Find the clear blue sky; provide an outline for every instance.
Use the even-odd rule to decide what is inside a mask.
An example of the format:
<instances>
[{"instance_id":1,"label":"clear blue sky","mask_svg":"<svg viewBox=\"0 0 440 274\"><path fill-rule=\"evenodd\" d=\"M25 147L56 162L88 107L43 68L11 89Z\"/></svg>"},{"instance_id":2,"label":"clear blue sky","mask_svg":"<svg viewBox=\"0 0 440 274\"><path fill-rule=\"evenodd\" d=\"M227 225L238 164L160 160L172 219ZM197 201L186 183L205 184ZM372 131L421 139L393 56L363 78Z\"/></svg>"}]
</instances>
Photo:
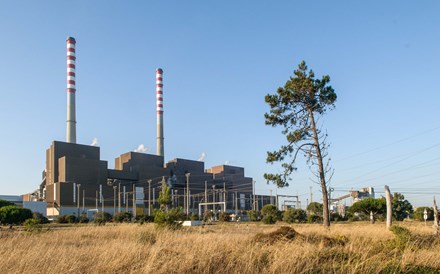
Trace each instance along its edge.
<instances>
[{"instance_id":1,"label":"clear blue sky","mask_svg":"<svg viewBox=\"0 0 440 274\"><path fill-rule=\"evenodd\" d=\"M275 149L284 141L279 129L265 126L263 115L269 109L264 102L264 95L273 92L286 81L301 60L305 60L318 76L329 74L338 96L335 110L321 120L332 144L329 151L335 171L331 184L342 196L348 189L373 186L380 192L387 183L393 191L401 191L415 205L431 205L434 193L440 198L440 132L439 109L440 19L438 15L440 4L435 1L315 1L199 1L0 1L0 95L1 165L0 194L20 194L33 191L41 181L41 173L45 165L45 151L53 140L65 140L66 101L65 40L68 35L77 39L77 143L90 144L96 136L101 148L101 158L109 161L109 167L113 167L114 158L143 144L155 154L155 69L160 66L164 71L164 89L165 155L167 161L176 157L196 160L205 152L205 167L226 163L245 167L247 176L255 178L257 193L266 194L275 187L266 183L262 177L263 172L276 172L280 167L265 164L266 151ZM313 185L314 199L320 196L319 187L309 179L313 176L302 163L289 188L279 189L278 193L299 194L304 204L309 196L309 187Z\"/></svg>"}]
</instances>

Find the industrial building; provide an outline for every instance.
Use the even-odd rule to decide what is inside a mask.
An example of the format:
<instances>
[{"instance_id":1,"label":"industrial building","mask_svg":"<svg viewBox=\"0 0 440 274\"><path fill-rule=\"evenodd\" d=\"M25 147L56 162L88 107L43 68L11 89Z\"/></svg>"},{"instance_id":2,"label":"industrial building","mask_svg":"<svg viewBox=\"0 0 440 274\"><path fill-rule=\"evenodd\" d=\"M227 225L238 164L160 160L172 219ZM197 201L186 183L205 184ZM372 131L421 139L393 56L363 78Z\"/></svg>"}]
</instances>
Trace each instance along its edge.
<instances>
[{"instance_id":1,"label":"industrial building","mask_svg":"<svg viewBox=\"0 0 440 274\"><path fill-rule=\"evenodd\" d=\"M172 196L173 206L181 206L188 212L199 213L199 204L203 204L200 210L225 210L229 212L234 212L251 209L253 205L253 179L245 176L244 168L226 165L217 166L205 169L204 162L178 158L165 162L164 156L163 95L163 70L158 68L156 74L157 155L133 152L125 152L115 159L114 169L108 169L108 162L100 158L100 148L96 146L85 145L76 143L76 115L75 111L76 81L76 40L69 36L66 41L67 47L67 117L66 142L54 141L46 151L46 165L38 193L38 199L47 202L47 216L55 218L60 215L71 214L91 213L102 210L112 214L121 211L131 211L135 214L152 214L152 210L158 207L157 199L163 180L172 188Z\"/></svg>"}]
</instances>

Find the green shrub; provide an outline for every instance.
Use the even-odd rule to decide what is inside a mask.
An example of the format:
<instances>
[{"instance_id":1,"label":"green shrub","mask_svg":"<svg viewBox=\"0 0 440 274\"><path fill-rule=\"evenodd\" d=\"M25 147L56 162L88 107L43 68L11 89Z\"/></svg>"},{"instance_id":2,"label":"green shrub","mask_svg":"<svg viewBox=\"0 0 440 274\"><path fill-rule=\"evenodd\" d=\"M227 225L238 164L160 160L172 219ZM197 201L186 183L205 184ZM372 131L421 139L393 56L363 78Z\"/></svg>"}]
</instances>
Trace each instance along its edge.
<instances>
[{"instance_id":1,"label":"green shrub","mask_svg":"<svg viewBox=\"0 0 440 274\"><path fill-rule=\"evenodd\" d=\"M68 215L67 214L66 219L69 224L73 224L78 222L78 218L74 215Z\"/></svg>"},{"instance_id":2,"label":"green shrub","mask_svg":"<svg viewBox=\"0 0 440 274\"><path fill-rule=\"evenodd\" d=\"M208 222L206 221L211 221L213 219L215 215L213 211L206 211L205 213L204 211L203 221Z\"/></svg>"},{"instance_id":3,"label":"green shrub","mask_svg":"<svg viewBox=\"0 0 440 274\"><path fill-rule=\"evenodd\" d=\"M130 212L117 212L119 213L115 213L113 217L113 221L116 222L120 223L125 222L131 222L133 217L132 213Z\"/></svg>"},{"instance_id":4,"label":"green shrub","mask_svg":"<svg viewBox=\"0 0 440 274\"><path fill-rule=\"evenodd\" d=\"M15 204L11 202L4 200L0 199L0 208L6 206L15 206Z\"/></svg>"},{"instance_id":5,"label":"green shrub","mask_svg":"<svg viewBox=\"0 0 440 274\"><path fill-rule=\"evenodd\" d=\"M390 227L390 231L394 234L395 238L395 243L397 248L401 250L404 250L411 238L411 232L406 228L395 225L393 225Z\"/></svg>"},{"instance_id":6,"label":"green shrub","mask_svg":"<svg viewBox=\"0 0 440 274\"><path fill-rule=\"evenodd\" d=\"M80 218L79 219L79 223L88 223L89 221L89 219L86 214L81 214Z\"/></svg>"},{"instance_id":7,"label":"green shrub","mask_svg":"<svg viewBox=\"0 0 440 274\"><path fill-rule=\"evenodd\" d=\"M35 219L39 220L40 224L47 224L51 222L42 214L38 212L33 212L33 219Z\"/></svg>"},{"instance_id":8,"label":"green shrub","mask_svg":"<svg viewBox=\"0 0 440 274\"><path fill-rule=\"evenodd\" d=\"M314 214L311 214L307 216L307 223L322 223L323 219L322 217Z\"/></svg>"},{"instance_id":9,"label":"green shrub","mask_svg":"<svg viewBox=\"0 0 440 274\"><path fill-rule=\"evenodd\" d=\"M32 232L38 232L42 230L42 225L40 220L39 219L31 218L29 219L27 219L23 224L25 228L25 231Z\"/></svg>"},{"instance_id":10,"label":"green shrub","mask_svg":"<svg viewBox=\"0 0 440 274\"><path fill-rule=\"evenodd\" d=\"M434 220L434 213L432 208L428 207L419 207L414 211L414 215L413 216L415 220L420 221L425 221L424 218L424 212L426 209L427 213L427 221L431 221Z\"/></svg>"},{"instance_id":11,"label":"green shrub","mask_svg":"<svg viewBox=\"0 0 440 274\"><path fill-rule=\"evenodd\" d=\"M302 223L306 222L307 218L307 215L305 211L301 209L290 208L284 212L283 215L283 221L289 223Z\"/></svg>"},{"instance_id":12,"label":"green shrub","mask_svg":"<svg viewBox=\"0 0 440 274\"><path fill-rule=\"evenodd\" d=\"M253 222L257 222L261 220L260 212L255 210L249 210L247 213L249 220L249 221Z\"/></svg>"},{"instance_id":13,"label":"green shrub","mask_svg":"<svg viewBox=\"0 0 440 274\"><path fill-rule=\"evenodd\" d=\"M217 219L221 222L228 222L230 219L230 214L226 212L220 212L219 215L219 219Z\"/></svg>"},{"instance_id":14,"label":"green shrub","mask_svg":"<svg viewBox=\"0 0 440 274\"><path fill-rule=\"evenodd\" d=\"M167 211L161 210L159 209L154 211L154 222L158 228L165 228L174 229L172 230L180 229L182 225L182 221L185 219L180 207L178 208L174 208Z\"/></svg>"},{"instance_id":15,"label":"green shrub","mask_svg":"<svg viewBox=\"0 0 440 274\"><path fill-rule=\"evenodd\" d=\"M192 221L199 220L199 215L194 213L193 212L190 216L190 220Z\"/></svg>"},{"instance_id":16,"label":"green shrub","mask_svg":"<svg viewBox=\"0 0 440 274\"><path fill-rule=\"evenodd\" d=\"M104 224L109 221L112 220L112 216L108 213L106 212L102 212L96 212L94 215L94 223L100 225Z\"/></svg>"},{"instance_id":17,"label":"green shrub","mask_svg":"<svg viewBox=\"0 0 440 274\"><path fill-rule=\"evenodd\" d=\"M335 222L341 221L345 221L347 220L346 216L343 216L337 213L330 213L330 220L333 221L337 221Z\"/></svg>"},{"instance_id":18,"label":"green shrub","mask_svg":"<svg viewBox=\"0 0 440 274\"><path fill-rule=\"evenodd\" d=\"M264 206L263 207L261 211L262 219L263 223L268 224L273 224L277 222L280 218L280 213L275 205L269 204Z\"/></svg>"},{"instance_id":19,"label":"green shrub","mask_svg":"<svg viewBox=\"0 0 440 274\"><path fill-rule=\"evenodd\" d=\"M5 224L13 225L14 224L18 225L23 223L26 220L32 218L32 211L28 209L24 208L20 208L14 205L8 205L0 208L0 223Z\"/></svg>"}]
</instances>

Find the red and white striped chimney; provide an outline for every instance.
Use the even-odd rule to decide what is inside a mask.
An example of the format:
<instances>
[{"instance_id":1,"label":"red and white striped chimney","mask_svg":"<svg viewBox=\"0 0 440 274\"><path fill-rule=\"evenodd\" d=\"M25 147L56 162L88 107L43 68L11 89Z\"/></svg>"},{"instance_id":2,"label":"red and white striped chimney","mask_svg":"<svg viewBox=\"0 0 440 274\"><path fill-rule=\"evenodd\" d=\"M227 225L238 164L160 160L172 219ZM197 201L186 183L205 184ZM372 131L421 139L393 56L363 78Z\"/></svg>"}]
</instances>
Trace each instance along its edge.
<instances>
[{"instance_id":1,"label":"red and white striped chimney","mask_svg":"<svg viewBox=\"0 0 440 274\"><path fill-rule=\"evenodd\" d=\"M75 79L76 78L75 69L76 69L75 64L76 59L75 50L76 40L72 37L67 37L66 41L67 47L67 121L66 138L66 142L71 143L76 143L76 125L75 102L75 94L76 90Z\"/></svg>"},{"instance_id":2,"label":"red and white striped chimney","mask_svg":"<svg viewBox=\"0 0 440 274\"><path fill-rule=\"evenodd\" d=\"M164 156L164 147L163 114L163 71L161 68L157 68L156 71L156 100L157 122L157 155L162 156Z\"/></svg>"}]
</instances>

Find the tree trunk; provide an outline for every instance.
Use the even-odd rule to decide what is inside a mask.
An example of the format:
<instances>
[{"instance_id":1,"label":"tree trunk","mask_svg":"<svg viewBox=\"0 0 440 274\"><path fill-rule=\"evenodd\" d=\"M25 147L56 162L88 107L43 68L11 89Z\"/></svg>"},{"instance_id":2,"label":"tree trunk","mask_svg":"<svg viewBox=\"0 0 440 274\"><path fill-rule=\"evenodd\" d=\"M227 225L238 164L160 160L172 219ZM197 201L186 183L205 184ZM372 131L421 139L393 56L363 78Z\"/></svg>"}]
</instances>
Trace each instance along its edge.
<instances>
[{"instance_id":1,"label":"tree trunk","mask_svg":"<svg viewBox=\"0 0 440 274\"><path fill-rule=\"evenodd\" d=\"M313 111L310 109L308 109L309 114L311 122L311 124L314 136L313 137L316 150L318 166L318 170L319 178L323 196L323 223L324 227L330 227L329 208L328 199L328 195L325 177L325 173L322 156L320 148L319 138L314 118Z\"/></svg>"},{"instance_id":2,"label":"tree trunk","mask_svg":"<svg viewBox=\"0 0 440 274\"><path fill-rule=\"evenodd\" d=\"M391 195L389 187L386 185L385 185L386 203L387 209L386 226L388 230L391 227L392 223L392 208Z\"/></svg>"},{"instance_id":3,"label":"tree trunk","mask_svg":"<svg viewBox=\"0 0 440 274\"><path fill-rule=\"evenodd\" d=\"M434 230L434 234L436 235L438 234L439 226L439 220L438 215L439 217L438 213L435 197L434 198L434 203L433 207L434 215L434 224L433 226Z\"/></svg>"}]
</instances>

